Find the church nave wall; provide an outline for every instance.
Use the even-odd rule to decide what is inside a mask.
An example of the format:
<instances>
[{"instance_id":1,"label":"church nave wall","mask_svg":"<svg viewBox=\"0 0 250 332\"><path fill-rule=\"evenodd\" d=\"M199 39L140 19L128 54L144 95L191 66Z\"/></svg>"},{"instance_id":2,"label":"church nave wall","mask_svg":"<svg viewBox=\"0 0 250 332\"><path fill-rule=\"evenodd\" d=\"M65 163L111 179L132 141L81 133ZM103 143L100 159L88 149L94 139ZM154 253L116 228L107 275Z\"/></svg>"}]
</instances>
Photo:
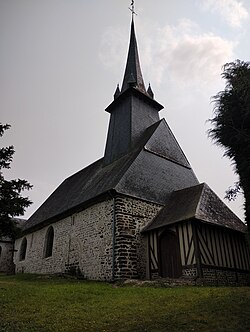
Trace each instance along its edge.
<instances>
[{"instance_id":1,"label":"church nave wall","mask_svg":"<svg viewBox=\"0 0 250 332\"><path fill-rule=\"evenodd\" d=\"M99 203L95 204L84 210L71 216L61 220L16 240L15 245L16 253L15 251L14 261L16 265L16 272L49 274L71 272L81 273L86 279L111 280L112 276L112 231L113 209L113 201L110 199ZM45 258L46 235L50 226L53 226L54 236L53 247L51 256ZM27 246L25 259L20 260L20 253L23 240L26 236L27 242Z\"/></svg>"}]
</instances>

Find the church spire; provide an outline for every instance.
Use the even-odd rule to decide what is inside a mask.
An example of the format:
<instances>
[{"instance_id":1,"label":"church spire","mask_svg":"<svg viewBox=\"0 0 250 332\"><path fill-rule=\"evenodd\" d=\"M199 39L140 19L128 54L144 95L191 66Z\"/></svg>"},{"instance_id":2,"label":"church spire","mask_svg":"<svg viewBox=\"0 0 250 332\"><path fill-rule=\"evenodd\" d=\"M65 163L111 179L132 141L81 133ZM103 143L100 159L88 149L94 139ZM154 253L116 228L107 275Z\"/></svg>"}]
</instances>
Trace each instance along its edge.
<instances>
[{"instance_id":1,"label":"church spire","mask_svg":"<svg viewBox=\"0 0 250 332\"><path fill-rule=\"evenodd\" d=\"M135 15L133 4L132 1L132 16L130 40L129 49L121 92L118 86L116 89L113 102L105 110L110 113L110 118L105 151L104 160L105 165L110 164L122 156L132 151L137 145L143 137L147 128L154 124L160 120L158 112L164 107L153 98L154 96L151 87L146 91L141 71L134 26L133 15Z\"/></svg>"},{"instance_id":2,"label":"church spire","mask_svg":"<svg viewBox=\"0 0 250 332\"><path fill-rule=\"evenodd\" d=\"M146 91L144 83L140 66L139 56L138 51L136 38L135 34L134 21L132 16L131 28L130 41L128 54L126 66L121 92L123 92L130 87L133 86L140 90L141 92L146 93Z\"/></svg>"}]
</instances>

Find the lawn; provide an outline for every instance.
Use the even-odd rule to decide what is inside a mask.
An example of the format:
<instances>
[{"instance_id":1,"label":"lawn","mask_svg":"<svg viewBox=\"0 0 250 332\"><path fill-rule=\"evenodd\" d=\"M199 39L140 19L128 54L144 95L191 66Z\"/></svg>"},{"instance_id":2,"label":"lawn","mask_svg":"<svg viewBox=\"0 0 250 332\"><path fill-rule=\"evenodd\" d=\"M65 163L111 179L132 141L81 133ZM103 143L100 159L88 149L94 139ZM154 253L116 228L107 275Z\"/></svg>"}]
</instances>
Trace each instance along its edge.
<instances>
[{"instance_id":1,"label":"lawn","mask_svg":"<svg viewBox=\"0 0 250 332\"><path fill-rule=\"evenodd\" d=\"M213 332L222 331L245 332L250 330L250 287L180 287L170 288L119 286L106 283L66 279L55 277L51 278L34 275L27 275L5 276L1 275L0 280L0 332L30 331L34 332L39 331L47 332L66 331L138 331L172 332L181 331L209 331Z\"/></svg>"}]
</instances>

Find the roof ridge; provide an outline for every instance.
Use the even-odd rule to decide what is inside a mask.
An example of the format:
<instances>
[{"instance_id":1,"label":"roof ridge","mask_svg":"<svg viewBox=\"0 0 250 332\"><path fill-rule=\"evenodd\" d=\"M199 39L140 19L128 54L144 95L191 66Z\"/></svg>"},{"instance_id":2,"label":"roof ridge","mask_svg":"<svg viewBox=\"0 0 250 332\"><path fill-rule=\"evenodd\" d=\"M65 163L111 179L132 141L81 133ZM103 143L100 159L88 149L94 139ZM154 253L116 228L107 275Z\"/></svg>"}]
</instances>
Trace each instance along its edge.
<instances>
[{"instance_id":1,"label":"roof ridge","mask_svg":"<svg viewBox=\"0 0 250 332\"><path fill-rule=\"evenodd\" d=\"M202 195L205 187L205 183L204 182L199 184L196 186L201 186L202 188L199 198L198 202L196 206L194 217L196 218L198 214L198 212L200 208Z\"/></svg>"},{"instance_id":2,"label":"roof ridge","mask_svg":"<svg viewBox=\"0 0 250 332\"><path fill-rule=\"evenodd\" d=\"M156 155L166 159L179 165L187 168L192 169L192 168L186 156L178 142L170 127L164 117L160 121L159 126L156 128L155 133L152 133L151 138L146 142L145 146L145 150ZM198 183L198 178L197 181Z\"/></svg>"},{"instance_id":3,"label":"roof ridge","mask_svg":"<svg viewBox=\"0 0 250 332\"><path fill-rule=\"evenodd\" d=\"M169 125L165 119L166 118L162 118L165 120L164 123L167 127L168 128L171 135L178 147L182 153L182 154L184 157L188 165L191 167L190 163L181 147L174 134L173 133L173 132Z\"/></svg>"},{"instance_id":4,"label":"roof ridge","mask_svg":"<svg viewBox=\"0 0 250 332\"><path fill-rule=\"evenodd\" d=\"M143 135L146 135L146 133L151 132L150 136L149 134L147 140L145 139L146 141L143 146L144 148L145 146L148 142L152 135L153 135L157 128L160 124L161 123L165 121L165 122L167 121L163 118L161 119L150 126L145 130L145 134Z\"/></svg>"},{"instance_id":5,"label":"roof ridge","mask_svg":"<svg viewBox=\"0 0 250 332\"><path fill-rule=\"evenodd\" d=\"M119 180L116 185L117 186L118 186L120 182L125 175L128 171L130 167L136 158L144 148L147 142L153 134L163 119L161 119L146 129L145 132L142 137L136 145L136 146L131 153L132 154L134 154L134 157L131 161L125 172L124 172L122 177ZM126 157L129 153L125 155Z\"/></svg>"}]
</instances>

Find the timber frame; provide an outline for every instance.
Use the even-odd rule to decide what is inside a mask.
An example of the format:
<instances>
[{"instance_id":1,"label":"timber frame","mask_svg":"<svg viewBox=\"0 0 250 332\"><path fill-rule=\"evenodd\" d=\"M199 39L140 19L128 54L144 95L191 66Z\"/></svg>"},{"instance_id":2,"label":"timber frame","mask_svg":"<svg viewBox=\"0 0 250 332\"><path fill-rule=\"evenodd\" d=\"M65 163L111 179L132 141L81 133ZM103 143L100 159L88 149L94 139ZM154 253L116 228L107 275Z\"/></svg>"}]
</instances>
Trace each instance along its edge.
<instances>
[{"instance_id":1,"label":"timber frame","mask_svg":"<svg viewBox=\"0 0 250 332\"><path fill-rule=\"evenodd\" d=\"M170 225L148 232L149 273L150 280L161 276L161 262L160 255L159 240L161 233L167 229L175 232L178 238L179 243L183 276L201 278L205 277L203 271L208 269L229 271L239 273L246 273L250 275L250 259L249 254L244 237L244 233L238 232L214 225L210 225L199 220L195 219L189 220Z\"/></svg>"}]
</instances>

